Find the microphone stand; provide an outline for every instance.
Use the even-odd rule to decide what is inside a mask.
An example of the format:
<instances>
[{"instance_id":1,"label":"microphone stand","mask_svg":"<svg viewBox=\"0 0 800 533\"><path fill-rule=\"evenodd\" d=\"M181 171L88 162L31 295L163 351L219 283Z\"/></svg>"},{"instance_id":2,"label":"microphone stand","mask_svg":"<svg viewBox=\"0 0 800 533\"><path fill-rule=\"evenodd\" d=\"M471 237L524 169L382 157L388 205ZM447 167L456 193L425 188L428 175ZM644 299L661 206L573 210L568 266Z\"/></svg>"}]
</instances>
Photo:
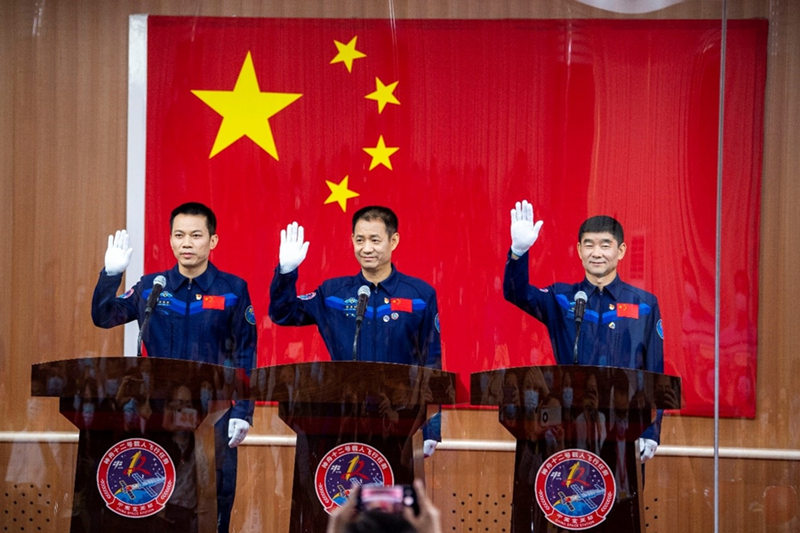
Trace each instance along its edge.
<instances>
[{"instance_id":1,"label":"microphone stand","mask_svg":"<svg viewBox=\"0 0 800 533\"><path fill-rule=\"evenodd\" d=\"M358 360L357 356L358 342L360 334L361 324L362 326L362 320L357 320L356 323L355 334L353 344L352 360L354 361Z\"/></svg>"},{"instance_id":2,"label":"microphone stand","mask_svg":"<svg viewBox=\"0 0 800 533\"><path fill-rule=\"evenodd\" d=\"M355 322L356 324L353 345L352 360L357 362L358 358L357 354L359 337L360 335L360 331L371 292L370 288L366 285L362 285L358 290L358 302L356 310Z\"/></svg>"},{"instance_id":3,"label":"microphone stand","mask_svg":"<svg viewBox=\"0 0 800 533\"><path fill-rule=\"evenodd\" d=\"M573 350L573 364L578 364L578 353L579 339L582 322L582 320L576 323L576 335Z\"/></svg>"},{"instance_id":4,"label":"microphone stand","mask_svg":"<svg viewBox=\"0 0 800 533\"><path fill-rule=\"evenodd\" d=\"M137 356L141 356L143 337L143 333L149 322L153 309L157 305L160 294L166 285L166 279L164 275L159 275L154 278L152 291L148 297L145 307L143 320L139 330L137 342Z\"/></svg>"},{"instance_id":5,"label":"microphone stand","mask_svg":"<svg viewBox=\"0 0 800 533\"><path fill-rule=\"evenodd\" d=\"M583 291L578 291L575 295L575 304L574 317L576 325L576 334L573 349L573 364L578 365L578 351L580 332L584 316L587 299L587 294Z\"/></svg>"},{"instance_id":6,"label":"microphone stand","mask_svg":"<svg viewBox=\"0 0 800 533\"><path fill-rule=\"evenodd\" d=\"M145 315L138 333L137 344L137 357L141 357L142 355L143 333L149 323L149 320L151 315L151 311L146 310Z\"/></svg>"}]
</instances>

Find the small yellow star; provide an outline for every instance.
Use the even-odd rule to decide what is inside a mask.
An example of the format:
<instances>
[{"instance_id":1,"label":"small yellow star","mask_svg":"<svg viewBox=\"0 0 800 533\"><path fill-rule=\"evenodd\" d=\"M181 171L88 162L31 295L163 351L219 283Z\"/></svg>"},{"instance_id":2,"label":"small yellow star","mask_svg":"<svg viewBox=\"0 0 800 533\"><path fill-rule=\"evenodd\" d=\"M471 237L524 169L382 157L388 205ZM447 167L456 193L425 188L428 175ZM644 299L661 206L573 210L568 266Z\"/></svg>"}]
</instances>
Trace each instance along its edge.
<instances>
[{"instance_id":1,"label":"small yellow star","mask_svg":"<svg viewBox=\"0 0 800 533\"><path fill-rule=\"evenodd\" d=\"M337 55L329 62L332 64L339 62L343 62L347 68L348 72L352 72L352 64L355 59L366 57L366 55L356 49L356 44L357 36L354 36L346 45L336 40L333 41L338 50Z\"/></svg>"},{"instance_id":2,"label":"small yellow star","mask_svg":"<svg viewBox=\"0 0 800 533\"><path fill-rule=\"evenodd\" d=\"M250 52L248 51L233 90L229 91L213 90L191 90L192 93L223 117L209 159L213 157L242 137L248 137L276 160L278 160L277 150L268 119L300 98L302 94L290 93L261 92L258 83Z\"/></svg>"},{"instance_id":3,"label":"small yellow star","mask_svg":"<svg viewBox=\"0 0 800 533\"><path fill-rule=\"evenodd\" d=\"M381 134L377 144L374 148L366 147L362 149L369 154L372 158L369 169L371 170L380 164L382 164L390 170L392 170L390 156L397 151L400 147L386 147L383 136Z\"/></svg>"},{"instance_id":4,"label":"small yellow star","mask_svg":"<svg viewBox=\"0 0 800 533\"><path fill-rule=\"evenodd\" d=\"M388 85L384 85L380 79L376 77L376 90L364 97L367 99L377 100L378 104L378 110L381 114L386 104L389 103L400 105L400 103L396 98L393 93L398 84L398 80Z\"/></svg>"},{"instance_id":5,"label":"small yellow star","mask_svg":"<svg viewBox=\"0 0 800 533\"><path fill-rule=\"evenodd\" d=\"M343 212L346 212L346 204L348 199L359 196L359 193L348 189L348 183L349 177L347 174L340 183L336 184L330 181L326 180L326 183L331 192L331 193L325 201L324 204L330 204L328 203L338 202Z\"/></svg>"}]
</instances>

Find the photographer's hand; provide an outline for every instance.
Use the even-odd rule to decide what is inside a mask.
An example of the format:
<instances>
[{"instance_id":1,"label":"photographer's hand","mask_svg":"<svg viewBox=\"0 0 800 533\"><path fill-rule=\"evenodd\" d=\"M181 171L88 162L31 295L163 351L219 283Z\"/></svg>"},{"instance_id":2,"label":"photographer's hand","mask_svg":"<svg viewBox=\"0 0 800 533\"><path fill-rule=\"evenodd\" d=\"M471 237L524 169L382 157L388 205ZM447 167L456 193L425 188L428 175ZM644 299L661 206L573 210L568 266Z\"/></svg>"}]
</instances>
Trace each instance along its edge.
<instances>
[{"instance_id":1,"label":"photographer's hand","mask_svg":"<svg viewBox=\"0 0 800 533\"><path fill-rule=\"evenodd\" d=\"M442 533L440 511L427 496L424 485L421 479L415 479L413 483L419 508L419 515L415 516L413 510L407 507L403 509L405 518L415 527L418 533Z\"/></svg>"},{"instance_id":2,"label":"photographer's hand","mask_svg":"<svg viewBox=\"0 0 800 533\"><path fill-rule=\"evenodd\" d=\"M362 486L358 485L352 489L346 502L341 506L334 510L329 519L326 531L326 533L345 533L347 530L347 525L355 519L357 512L356 504L358 500L358 495Z\"/></svg>"}]
</instances>

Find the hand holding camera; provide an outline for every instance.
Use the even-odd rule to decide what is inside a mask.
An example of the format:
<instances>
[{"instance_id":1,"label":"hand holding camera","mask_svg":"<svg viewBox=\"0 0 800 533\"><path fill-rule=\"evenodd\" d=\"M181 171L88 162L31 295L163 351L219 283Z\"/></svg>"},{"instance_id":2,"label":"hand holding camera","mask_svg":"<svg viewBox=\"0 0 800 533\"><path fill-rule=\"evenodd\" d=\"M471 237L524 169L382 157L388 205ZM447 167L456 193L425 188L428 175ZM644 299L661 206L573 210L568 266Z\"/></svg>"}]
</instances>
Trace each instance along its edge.
<instances>
[{"instance_id":1,"label":"hand holding camera","mask_svg":"<svg viewBox=\"0 0 800 533\"><path fill-rule=\"evenodd\" d=\"M379 533L385 531L385 523L404 523L418 533L442 533L440 513L426 494L421 480L415 480L413 485L367 485L355 487L351 492L347 502L331 514L326 533L347 533L351 524L358 524L359 531L372 531Z\"/></svg>"}]
</instances>

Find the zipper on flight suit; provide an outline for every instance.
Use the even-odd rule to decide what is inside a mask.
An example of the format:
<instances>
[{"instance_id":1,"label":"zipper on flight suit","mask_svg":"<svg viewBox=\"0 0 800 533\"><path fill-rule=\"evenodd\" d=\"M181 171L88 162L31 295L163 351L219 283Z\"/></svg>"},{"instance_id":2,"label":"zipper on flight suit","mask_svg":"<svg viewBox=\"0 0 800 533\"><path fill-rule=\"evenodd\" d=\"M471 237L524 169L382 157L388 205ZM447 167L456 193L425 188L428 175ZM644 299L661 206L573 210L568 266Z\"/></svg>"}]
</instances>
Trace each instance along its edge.
<instances>
[{"instance_id":1,"label":"zipper on flight suit","mask_svg":"<svg viewBox=\"0 0 800 533\"><path fill-rule=\"evenodd\" d=\"M180 358L189 360L191 359L191 355L188 350L190 333L189 334L190 326L189 322L190 318L190 305L192 301L193 294L192 287L192 278L189 278L187 285L187 300L185 303L185 309L183 329L184 329L184 343L182 348L184 353L179 355Z\"/></svg>"}]
</instances>

